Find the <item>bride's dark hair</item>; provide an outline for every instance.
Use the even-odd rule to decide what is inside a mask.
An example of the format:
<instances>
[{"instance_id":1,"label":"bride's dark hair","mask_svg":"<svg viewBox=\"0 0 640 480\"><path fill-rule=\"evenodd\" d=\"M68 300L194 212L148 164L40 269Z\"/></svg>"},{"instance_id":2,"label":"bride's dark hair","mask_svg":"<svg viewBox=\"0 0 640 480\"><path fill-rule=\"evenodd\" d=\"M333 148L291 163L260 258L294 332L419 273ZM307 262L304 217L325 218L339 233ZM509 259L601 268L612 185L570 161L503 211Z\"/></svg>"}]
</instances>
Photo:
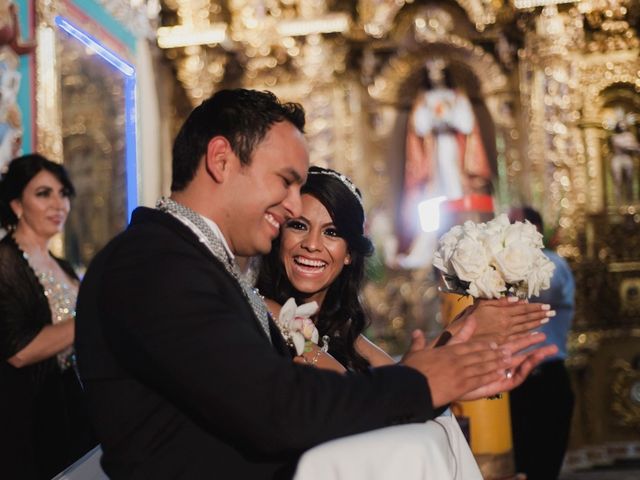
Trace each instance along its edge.
<instances>
[{"instance_id":1,"label":"bride's dark hair","mask_svg":"<svg viewBox=\"0 0 640 480\"><path fill-rule=\"evenodd\" d=\"M369 366L369 362L355 350L355 341L368 324L360 296L360 292L364 278L365 258L373 253L373 244L364 234L364 212L359 191L347 178L335 171L318 167L311 167L307 180L301 190L301 194L308 194L320 201L331 217L338 233L346 241L351 258L351 263L344 266L340 274L330 286L317 317L316 325L321 336L328 335L330 339L329 351L335 358L349 369L359 371L366 370ZM297 304L305 301L304 296L295 290L288 279L280 258L280 243L279 238L274 241L271 252L263 257L257 286L261 294L282 304L290 297L295 297Z\"/></svg>"}]
</instances>

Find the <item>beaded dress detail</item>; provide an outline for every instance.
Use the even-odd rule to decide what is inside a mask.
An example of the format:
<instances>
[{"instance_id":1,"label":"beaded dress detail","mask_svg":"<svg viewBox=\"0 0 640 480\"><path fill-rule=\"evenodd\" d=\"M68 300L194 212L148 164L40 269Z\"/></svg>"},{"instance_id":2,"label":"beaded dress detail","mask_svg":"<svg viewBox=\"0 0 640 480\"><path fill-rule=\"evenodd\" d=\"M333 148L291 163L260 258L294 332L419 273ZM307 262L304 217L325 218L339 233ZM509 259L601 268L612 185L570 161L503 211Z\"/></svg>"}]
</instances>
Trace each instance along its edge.
<instances>
[{"instance_id":1,"label":"beaded dress detail","mask_svg":"<svg viewBox=\"0 0 640 480\"><path fill-rule=\"evenodd\" d=\"M56 324L69 319L75 319L76 313L75 304L76 306L77 291L66 282L59 282L52 271L39 271L35 269L29 260L28 254L23 253L24 257L30 265L43 288L44 294L47 298L50 308L52 316L52 324ZM75 355L73 346L69 347L56 355L59 367L63 371L75 365Z\"/></svg>"}]
</instances>

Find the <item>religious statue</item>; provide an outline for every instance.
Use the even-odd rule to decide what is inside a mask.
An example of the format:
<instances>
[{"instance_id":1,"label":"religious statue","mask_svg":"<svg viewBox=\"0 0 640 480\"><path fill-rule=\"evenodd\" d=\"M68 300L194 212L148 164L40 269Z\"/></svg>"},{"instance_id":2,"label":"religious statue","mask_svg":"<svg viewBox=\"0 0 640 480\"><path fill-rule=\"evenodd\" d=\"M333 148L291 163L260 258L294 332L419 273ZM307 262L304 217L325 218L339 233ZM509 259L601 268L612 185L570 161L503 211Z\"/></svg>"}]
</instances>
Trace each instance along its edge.
<instances>
[{"instance_id":1,"label":"religious statue","mask_svg":"<svg viewBox=\"0 0 640 480\"><path fill-rule=\"evenodd\" d=\"M634 156L640 154L640 144L637 138L629 129L629 125L635 121L633 115L625 115L623 111L618 111L617 117L610 140L611 144L612 154L610 161L610 167L614 186L613 190L616 204L621 205L630 203L633 199L633 187L635 176Z\"/></svg>"},{"instance_id":2,"label":"religious statue","mask_svg":"<svg viewBox=\"0 0 640 480\"><path fill-rule=\"evenodd\" d=\"M463 91L454 87L450 70L443 59L438 58L427 61L424 88L417 95L409 117L407 128L405 173L402 207L402 250L406 250L421 234L418 210L421 203L432 199L447 200L456 200L473 193L486 194L490 192L492 172L470 101ZM425 250L431 248L433 242L423 242Z\"/></svg>"},{"instance_id":3,"label":"religious statue","mask_svg":"<svg viewBox=\"0 0 640 480\"><path fill-rule=\"evenodd\" d=\"M469 99L461 90L454 88L450 73L443 59L436 59L426 62L427 73L425 89L418 94L411 112L407 132L407 156L405 170L405 190L419 189L428 196L444 196L450 199L456 199L473 192L491 181L491 170Z\"/></svg>"}]
</instances>

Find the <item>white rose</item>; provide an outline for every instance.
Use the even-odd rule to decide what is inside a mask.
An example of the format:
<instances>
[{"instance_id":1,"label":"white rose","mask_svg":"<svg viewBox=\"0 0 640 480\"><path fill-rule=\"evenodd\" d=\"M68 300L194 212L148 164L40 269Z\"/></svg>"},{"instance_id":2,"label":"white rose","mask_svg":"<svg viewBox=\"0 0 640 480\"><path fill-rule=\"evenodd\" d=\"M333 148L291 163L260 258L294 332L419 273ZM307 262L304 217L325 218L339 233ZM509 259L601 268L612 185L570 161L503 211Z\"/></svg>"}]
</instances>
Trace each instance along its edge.
<instances>
[{"instance_id":1,"label":"white rose","mask_svg":"<svg viewBox=\"0 0 640 480\"><path fill-rule=\"evenodd\" d=\"M438 249L434 254L433 265L440 270L450 275L454 274L453 268L450 263L450 259L463 232L462 227L460 226L454 226L440 238Z\"/></svg>"},{"instance_id":2,"label":"white rose","mask_svg":"<svg viewBox=\"0 0 640 480\"><path fill-rule=\"evenodd\" d=\"M527 276L528 296L538 296L541 290L548 289L550 286L550 282L555 269L555 264L546 257L543 252L539 251L535 259L533 267Z\"/></svg>"},{"instance_id":3,"label":"white rose","mask_svg":"<svg viewBox=\"0 0 640 480\"><path fill-rule=\"evenodd\" d=\"M526 279L532 268L535 258L534 256L536 251L524 242L516 242L514 241L502 250L496 253L494 257L497 269L502 275L506 283L517 283Z\"/></svg>"},{"instance_id":4,"label":"white rose","mask_svg":"<svg viewBox=\"0 0 640 480\"><path fill-rule=\"evenodd\" d=\"M484 245L490 257L492 257L504 248L504 238L505 228L509 225L507 217L503 215L497 219L492 220L479 226L481 230L481 234L480 239ZM488 263L493 264L492 258L490 258ZM503 221L506 220L506 225Z\"/></svg>"},{"instance_id":5,"label":"white rose","mask_svg":"<svg viewBox=\"0 0 640 480\"><path fill-rule=\"evenodd\" d=\"M432 263L434 267L448 275L453 275L454 272L449 262L445 262L443 253L439 250L434 253L434 254Z\"/></svg>"},{"instance_id":6,"label":"white rose","mask_svg":"<svg viewBox=\"0 0 640 480\"><path fill-rule=\"evenodd\" d=\"M489 260L486 254L483 244L470 237L465 236L459 241L450 261L453 268L458 278L464 281L471 281L476 279L486 270L489 265Z\"/></svg>"},{"instance_id":7,"label":"white rose","mask_svg":"<svg viewBox=\"0 0 640 480\"><path fill-rule=\"evenodd\" d=\"M483 232L483 228L477 224L469 220L465 222L462 227L463 237L468 237L474 240L479 240Z\"/></svg>"},{"instance_id":8,"label":"white rose","mask_svg":"<svg viewBox=\"0 0 640 480\"><path fill-rule=\"evenodd\" d=\"M504 236L503 231L497 231L492 234L487 234L483 236L482 241L487 251L491 256L492 258L489 263L493 263L493 257L504 249Z\"/></svg>"},{"instance_id":9,"label":"white rose","mask_svg":"<svg viewBox=\"0 0 640 480\"><path fill-rule=\"evenodd\" d=\"M463 235L463 231L461 226L454 226L451 230L442 236L440 240L440 248L444 261L447 262L449 261L458 242Z\"/></svg>"},{"instance_id":10,"label":"white rose","mask_svg":"<svg viewBox=\"0 0 640 480\"><path fill-rule=\"evenodd\" d=\"M537 231L536 227L527 221L528 222L516 222L507 227L504 234L504 243L506 247L512 243L525 243L534 248L543 248L542 235Z\"/></svg>"},{"instance_id":11,"label":"white rose","mask_svg":"<svg viewBox=\"0 0 640 480\"><path fill-rule=\"evenodd\" d=\"M469 294L477 298L500 298L506 290L506 285L500 274L492 268L487 268L480 276L470 283L468 290Z\"/></svg>"},{"instance_id":12,"label":"white rose","mask_svg":"<svg viewBox=\"0 0 640 480\"><path fill-rule=\"evenodd\" d=\"M487 222L485 228L484 227L485 234L492 236L499 236L503 237L506 230L510 223L507 215L503 214Z\"/></svg>"},{"instance_id":13,"label":"white rose","mask_svg":"<svg viewBox=\"0 0 640 480\"><path fill-rule=\"evenodd\" d=\"M507 215L503 213L497 217L496 217L488 222L486 222L490 225L494 225L503 230L511 224Z\"/></svg>"}]
</instances>

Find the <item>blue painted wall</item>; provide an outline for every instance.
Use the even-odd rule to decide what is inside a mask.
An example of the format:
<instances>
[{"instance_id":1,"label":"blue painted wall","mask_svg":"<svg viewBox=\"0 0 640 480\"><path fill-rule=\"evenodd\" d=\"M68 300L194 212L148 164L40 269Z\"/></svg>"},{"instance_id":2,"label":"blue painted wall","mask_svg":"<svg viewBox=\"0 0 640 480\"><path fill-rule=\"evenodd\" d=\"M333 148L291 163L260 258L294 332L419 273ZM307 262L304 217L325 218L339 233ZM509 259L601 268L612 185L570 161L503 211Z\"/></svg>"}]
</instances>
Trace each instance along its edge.
<instances>
[{"instance_id":1,"label":"blue painted wall","mask_svg":"<svg viewBox=\"0 0 640 480\"><path fill-rule=\"evenodd\" d=\"M20 59L20 65L19 70L22 77L18 94L18 104L22 114L23 138L23 149L24 153L31 153L34 149L34 143L33 134L31 126L31 120L33 116L31 100L35 94L32 90L30 76L31 74L30 61L31 56L22 56ZM16 4L19 9L19 20L23 40L30 37L29 6L30 0L17 0Z\"/></svg>"}]
</instances>

